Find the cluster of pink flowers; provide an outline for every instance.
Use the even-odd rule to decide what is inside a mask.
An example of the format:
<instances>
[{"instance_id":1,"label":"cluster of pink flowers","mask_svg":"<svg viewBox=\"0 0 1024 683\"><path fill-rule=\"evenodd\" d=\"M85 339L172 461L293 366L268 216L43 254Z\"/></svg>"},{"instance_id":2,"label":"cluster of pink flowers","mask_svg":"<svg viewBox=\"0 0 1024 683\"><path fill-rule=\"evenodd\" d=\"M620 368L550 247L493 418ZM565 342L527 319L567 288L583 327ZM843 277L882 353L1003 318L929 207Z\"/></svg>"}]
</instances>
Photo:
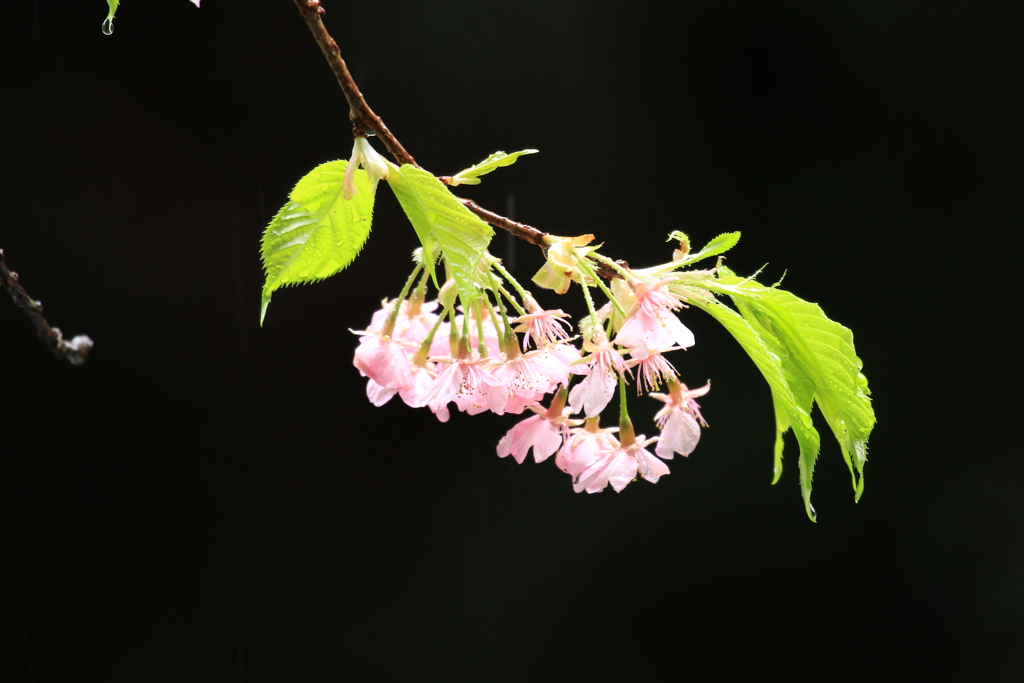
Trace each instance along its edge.
<instances>
[{"instance_id":1,"label":"cluster of pink flowers","mask_svg":"<svg viewBox=\"0 0 1024 683\"><path fill-rule=\"evenodd\" d=\"M707 393L709 385L690 391L682 382L663 354L694 345L694 337L675 314L684 304L669 290L672 278L648 284L638 279L619 289L623 295L583 321L581 337L571 336L567 313L543 309L524 291L519 316L510 320L502 309L484 298L469 310L439 307L438 301L425 301L425 280L409 298L384 303L360 338L353 362L367 381L367 396L378 407L397 395L411 407L428 407L443 423L449 419L451 405L466 413L533 413L511 428L497 445L497 455L523 462L531 449L536 463L555 455L556 465L572 476L575 491L595 493L610 485L618 492L638 477L654 482L670 471L664 460L694 451L704 422L695 398ZM641 393L668 386L669 394L648 393L665 404L656 417L659 437L636 436L626 410L624 385L635 373ZM619 418L617 427L600 427L600 417L616 392L620 388ZM540 401L553 395L546 408ZM581 349L572 342L582 338ZM646 449L656 442L653 454Z\"/></svg>"}]
</instances>

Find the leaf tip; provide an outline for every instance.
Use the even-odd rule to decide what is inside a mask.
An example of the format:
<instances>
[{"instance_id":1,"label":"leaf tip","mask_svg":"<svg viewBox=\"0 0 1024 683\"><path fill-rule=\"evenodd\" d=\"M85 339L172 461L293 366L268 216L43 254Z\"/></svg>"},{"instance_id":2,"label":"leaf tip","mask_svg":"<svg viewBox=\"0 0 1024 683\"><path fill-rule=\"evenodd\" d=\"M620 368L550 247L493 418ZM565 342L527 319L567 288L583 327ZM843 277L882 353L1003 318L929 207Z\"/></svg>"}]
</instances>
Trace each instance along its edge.
<instances>
[{"instance_id":1,"label":"leaf tip","mask_svg":"<svg viewBox=\"0 0 1024 683\"><path fill-rule=\"evenodd\" d=\"M816 522L816 512L813 506L810 502L809 498L805 498L805 506L808 517L812 522Z\"/></svg>"},{"instance_id":2,"label":"leaf tip","mask_svg":"<svg viewBox=\"0 0 1024 683\"><path fill-rule=\"evenodd\" d=\"M265 316L268 308L271 296L271 293L267 292L264 292L261 302L260 321L260 327L262 327L264 323Z\"/></svg>"}]
</instances>

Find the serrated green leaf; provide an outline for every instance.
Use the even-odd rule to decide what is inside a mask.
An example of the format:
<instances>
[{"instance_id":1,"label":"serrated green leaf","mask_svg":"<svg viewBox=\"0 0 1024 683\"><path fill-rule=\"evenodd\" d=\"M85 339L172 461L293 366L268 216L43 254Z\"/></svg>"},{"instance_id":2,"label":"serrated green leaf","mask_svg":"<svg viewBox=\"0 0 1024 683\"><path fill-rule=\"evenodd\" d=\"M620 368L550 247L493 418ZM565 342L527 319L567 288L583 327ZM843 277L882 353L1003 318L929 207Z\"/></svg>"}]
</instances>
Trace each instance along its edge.
<instances>
[{"instance_id":1,"label":"serrated green leaf","mask_svg":"<svg viewBox=\"0 0 1024 683\"><path fill-rule=\"evenodd\" d=\"M479 176L489 173L498 168L511 165L522 155L527 154L538 153L537 149L529 149L507 154L501 151L495 152L483 161L452 176L448 184L452 186L463 185L475 185L480 183Z\"/></svg>"},{"instance_id":2,"label":"serrated green leaf","mask_svg":"<svg viewBox=\"0 0 1024 683\"><path fill-rule=\"evenodd\" d=\"M272 293L280 287L318 281L339 272L353 261L367 240L371 228L374 194L368 174L359 168L355 173L355 184L358 192L350 201L342 197L342 185L348 162L342 160L321 164L301 179L289 195L289 202L281 209L268 226L262 239L261 252L266 278L263 289L260 320L262 324Z\"/></svg>"},{"instance_id":3,"label":"serrated green leaf","mask_svg":"<svg viewBox=\"0 0 1024 683\"><path fill-rule=\"evenodd\" d=\"M775 458L773 483L778 482L782 469L783 436L791 427L797 438L800 454L801 487L808 516L815 520L814 509L810 502L811 476L820 445L820 437L813 425L811 414L812 402L804 386L786 373L784 366L785 351L781 346L779 340L726 305L713 300L706 301L694 300L690 304L703 309L717 319L734 337L749 355L771 388L776 419L776 429Z\"/></svg>"},{"instance_id":4,"label":"serrated green leaf","mask_svg":"<svg viewBox=\"0 0 1024 683\"><path fill-rule=\"evenodd\" d=\"M766 287L752 280L735 277L727 268L721 268L719 279L708 285L710 290L730 295L738 307L743 319L778 359L777 364L793 398L772 391L780 405L776 405L777 422L781 411L793 422L787 401L791 401L809 416L811 405L816 402L838 442L850 472L856 499L863 493L863 468L866 461L867 441L875 422L866 381L860 371L862 364L855 351L851 331L828 318L817 304L813 304L777 287ZM801 483L809 515L814 515L810 504L811 479L817 448L811 453L801 440ZM792 423L799 441L801 432ZM782 447L776 444L777 458Z\"/></svg>"},{"instance_id":5,"label":"serrated green leaf","mask_svg":"<svg viewBox=\"0 0 1024 683\"><path fill-rule=\"evenodd\" d=\"M475 281L477 266L493 235L493 229L465 207L435 176L421 169L406 164L397 169L392 169L387 180L417 233L424 248L424 263L437 285L431 255L439 245L444 259L450 270L464 305L472 302L480 293Z\"/></svg>"}]
</instances>

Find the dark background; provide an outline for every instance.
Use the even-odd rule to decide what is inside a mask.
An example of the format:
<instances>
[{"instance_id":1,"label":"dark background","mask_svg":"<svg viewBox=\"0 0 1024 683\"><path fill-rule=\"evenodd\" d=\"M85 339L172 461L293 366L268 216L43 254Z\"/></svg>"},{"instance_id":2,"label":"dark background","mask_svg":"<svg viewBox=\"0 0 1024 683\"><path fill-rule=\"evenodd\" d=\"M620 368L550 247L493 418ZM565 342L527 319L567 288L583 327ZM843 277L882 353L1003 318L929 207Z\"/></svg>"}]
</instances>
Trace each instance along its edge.
<instances>
[{"instance_id":1,"label":"dark background","mask_svg":"<svg viewBox=\"0 0 1024 683\"><path fill-rule=\"evenodd\" d=\"M344 98L295 8L289 0L126 1L112 37L102 36L103 1L38 0L7 9L1 27L0 247L54 325L97 342L85 367L73 367L50 356L21 311L0 300L0 681L555 680L672 674L688 679L1018 681L1024 674L1024 518L1020 396L1017 265L1021 249L1024 5L1018 2L732 2L674 3L570 1L328 3L326 20L369 100L420 163L437 174L452 174L496 150L541 149L463 194L557 234L595 233L608 254L642 267L668 259L667 232L681 228L699 244L724 231L743 231L728 265L784 284L854 330L878 412L863 500L856 506L837 446L825 439L815 479L816 525L804 516L792 447L781 483L771 487L773 427L770 391L729 335L696 310L682 315L699 340L676 364L689 384L714 383L702 406L710 425L695 453L655 486L637 481L619 494L577 495L553 463L517 465L494 455L495 442L517 419L455 414L447 425L397 402L374 409L351 362L355 337L381 299L399 292L416 239L386 189L379 195L372 237L352 267L322 284L280 291L259 329L259 236L299 176L351 150ZM542 262L536 249L497 237L495 247L526 280ZM641 431L651 432L652 405L634 413Z\"/></svg>"}]
</instances>

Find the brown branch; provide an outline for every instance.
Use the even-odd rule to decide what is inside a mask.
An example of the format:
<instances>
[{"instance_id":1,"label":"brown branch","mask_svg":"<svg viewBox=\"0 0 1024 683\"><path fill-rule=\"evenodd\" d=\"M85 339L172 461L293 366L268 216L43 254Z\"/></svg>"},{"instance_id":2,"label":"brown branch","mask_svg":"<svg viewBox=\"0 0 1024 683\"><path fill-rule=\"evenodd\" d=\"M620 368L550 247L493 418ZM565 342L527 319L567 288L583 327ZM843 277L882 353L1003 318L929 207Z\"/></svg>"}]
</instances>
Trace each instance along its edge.
<instances>
[{"instance_id":1,"label":"brown branch","mask_svg":"<svg viewBox=\"0 0 1024 683\"><path fill-rule=\"evenodd\" d=\"M382 140L385 146L395 159L401 164L407 163L418 167L416 161L404 148L386 126L380 117L369 107L351 75L336 43L326 29L320 18L324 11L319 0L294 0L296 5L324 55L342 89L350 108L349 117L353 124L354 136L365 135L365 129L369 128Z\"/></svg>"},{"instance_id":2,"label":"brown branch","mask_svg":"<svg viewBox=\"0 0 1024 683\"><path fill-rule=\"evenodd\" d=\"M596 261L590 256L591 263L595 266L595 271L598 276L610 280L622 277L619 272L606 263ZM629 265L627 261L619 259L615 261L616 264L625 269L629 269Z\"/></svg>"},{"instance_id":3,"label":"brown branch","mask_svg":"<svg viewBox=\"0 0 1024 683\"><path fill-rule=\"evenodd\" d=\"M83 365L94 343L88 336L80 335L76 336L69 342L64 340L59 328L51 327L42 314L42 303L32 299L20 284L18 275L7 267L2 249L0 249L0 288L6 288L16 306L24 310L35 326L39 339L44 341L53 354L59 358L67 360L73 365Z\"/></svg>"},{"instance_id":4,"label":"brown branch","mask_svg":"<svg viewBox=\"0 0 1024 683\"><path fill-rule=\"evenodd\" d=\"M509 232L516 237L542 248L549 246L544 240L547 234L531 226L517 222L488 210L482 207L472 200L464 198L459 198L463 205L486 222Z\"/></svg>"},{"instance_id":5,"label":"brown branch","mask_svg":"<svg viewBox=\"0 0 1024 683\"><path fill-rule=\"evenodd\" d=\"M350 108L349 116L353 124L354 136L364 135L367 128L375 132L398 163L406 163L419 167L415 160L388 129L381 118L369 107L342 58L337 44L326 29L320 17L325 12L319 0L294 0L295 3L327 60L345 96ZM459 198L463 204L486 222L530 243L543 248L548 246L544 241L546 233L531 226L520 223L483 208L471 200Z\"/></svg>"}]
</instances>

